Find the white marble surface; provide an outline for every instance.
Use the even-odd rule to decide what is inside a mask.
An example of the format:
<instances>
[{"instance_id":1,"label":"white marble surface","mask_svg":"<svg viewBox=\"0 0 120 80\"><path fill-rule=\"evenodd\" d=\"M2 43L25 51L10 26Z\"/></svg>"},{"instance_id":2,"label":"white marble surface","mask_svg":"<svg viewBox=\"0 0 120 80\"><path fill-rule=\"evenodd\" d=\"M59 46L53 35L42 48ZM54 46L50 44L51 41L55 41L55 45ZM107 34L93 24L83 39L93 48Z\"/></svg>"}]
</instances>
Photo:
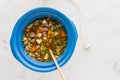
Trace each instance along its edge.
<instances>
[{"instance_id":1,"label":"white marble surface","mask_svg":"<svg viewBox=\"0 0 120 80\"><path fill-rule=\"evenodd\" d=\"M13 56L10 49L10 45L9 42L12 31L14 25L21 15L30 10L37 7L46 6L52 7L61 11L65 14L72 20L75 22L78 32L79 36L75 51L71 59L70 60L62 69L66 77L66 80L120 80L120 0L75 0L79 6L81 10L81 14L83 18L82 22L84 26L87 39L91 46L91 50L86 50L84 49L82 40L81 35L80 18L78 9L75 5L71 3L71 0L0 0L0 37L1 35L0 42L0 80L61 80L61 79L57 71L55 71L48 73L40 73L32 71L28 69L19 63Z\"/></svg>"}]
</instances>

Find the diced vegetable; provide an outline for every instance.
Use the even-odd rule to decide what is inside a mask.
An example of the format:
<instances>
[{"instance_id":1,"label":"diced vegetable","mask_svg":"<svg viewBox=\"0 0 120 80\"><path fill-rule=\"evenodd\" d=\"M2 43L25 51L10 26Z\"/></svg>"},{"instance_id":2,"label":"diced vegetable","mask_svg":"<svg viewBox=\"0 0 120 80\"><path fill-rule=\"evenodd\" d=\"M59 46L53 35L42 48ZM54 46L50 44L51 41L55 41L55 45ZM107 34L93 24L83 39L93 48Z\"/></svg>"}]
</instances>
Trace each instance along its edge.
<instances>
[{"instance_id":1,"label":"diced vegetable","mask_svg":"<svg viewBox=\"0 0 120 80\"><path fill-rule=\"evenodd\" d=\"M37 29L36 32L37 34L40 33L40 29Z\"/></svg>"},{"instance_id":2,"label":"diced vegetable","mask_svg":"<svg viewBox=\"0 0 120 80\"><path fill-rule=\"evenodd\" d=\"M35 20L34 23L35 26L39 25L39 20Z\"/></svg>"},{"instance_id":3,"label":"diced vegetable","mask_svg":"<svg viewBox=\"0 0 120 80\"><path fill-rule=\"evenodd\" d=\"M49 56L48 52L46 55L45 53L44 59L47 60Z\"/></svg>"},{"instance_id":4,"label":"diced vegetable","mask_svg":"<svg viewBox=\"0 0 120 80\"><path fill-rule=\"evenodd\" d=\"M24 40L24 42L25 47L28 43L27 39L25 42Z\"/></svg>"},{"instance_id":5,"label":"diced vegetable","mask_svg":"<svg viewBox=\"0 0 120 80\"><path fill-rule=\"evenodd\" d=\"M40 47L40 45L36 45L36 49L39 49Z\"/></svg>"},{"instance_id":6,"label":"diced vegetable","mask_svg":"<svg viewBox=\"0 0 120 80\"><path fill-rule=\"evenodd\" d=\"M55 35L55 32L53 31L50 33L53 35Z\"/></svg>"},{"instance_id":7,"label":"diced vegetable","mask_svg":"<svg viewBox=\"0 0 120 80\"><path fill-rule=\"evenodd\" d=\"M52 43L52 39L50 37L49 42L50 43Z\"/></svg>"},{"instance_id":8,"label":"diced vegetable","mask_svg":"<svg viewBox=\"0 0 120 80\"><path fill-rule=\"evenodd\" d=\"M52 25L50 29L52 32L54 29L54 27Z\"/></svg>"},{"instance_id":9,"label":"diced vegetable","mask_svg":"<svg viewBox=\"0 0 120 80\"><path fill-rule=\"evenodd\" d=\"M31 49L31 51L36 51L36 47L33 46Z\"/></svg>"},{"instance_id":10,"label":"diced vegetable","mask_svg":"<svg viewBox=\"0 0 120 80\"><path fill-rule=\"evenodd\" d=\"M48 17L46 20L49 21L52 19Z\"/></svg>"},{"instance_id":11,"label":"diced vegetable","mask_svg":"<svg viewBox=\"0 0 120 80\"><path fill-rule=\"evenodd\" d=\"M44 18L42 22L43 24L47 24L47 22Z\"/></svg>"},{"instance_id":12,"label":"diced vegetable","mask_svg":"<svg viewBox=\"0 0 120 80\"><path fill-rule=\"evenodd\" d=\"M59 25L58 23L59 27L62 27L62 24L59 23Z\"/></svg>"},{"instance_id":13,"label":"diced vegetable","mask_svg":"<svg viewBox=\"0 0 120 80\"><path fill-rule=\"evenodd\" d=\"M28 48L31 48L31 44L29 42L28 44Z\"/></svg>"},{"instance_id":14,"label":"diced vegetable","mask_svg":"<svg viewBox=\"0 0 120 80\"><path fill-rule=\"evenodd\" d=\"M58 48L57 47L56 52L60 52L60 48Z\"/></svg>"},{"instance_id":15,"label":"diced vegetable","mask_svg":"<svg viewBox=\"0 0 120 80\"><path fill-rule=\"evenodd\" d=\"M47 33L45 32L43 32L43 36L47 36Z\"/></svg>"},{"instance_id":16,"label":"diced vegetable","mask_svg":"<svg viewBox=\"0 0 120 80\"><path fill-rule=\"evenodd\" d=\"M48 31L48 28L45 27L44 30L47 31Z\"/></svg>"},{"instance_id":17,"label":"diced vegetable","mask_svg":"<svg viewBox=\"0 0 120 80\"><path fill-rule=\"evenodd\" d=\"M39 61L42 59L39 57L37 57L36 60Z\"/></svg>"},{"instance_id":18,"label":"diced vegetable","mask_svg":"<svg viewBox=\"0 0 120 80\"><path fill-rule=\"evenodd\" d=\"M31 52L28 54L32 57L35 57L35 55Z\"/></svg>"},{"instance_id":19,"label":"diced vegetable","mask_svg":"<svg viewBox=\"0 0 120 80\"><path fill-rule=\"evenodd\" d=\"M61 35L63 37L67 36L66 35L65 32L62 32Z\"/></svg>"},{"instance_id":20,"label":"diced vegetable","mask_svg":"<svg viewBox=\"0 0 120 80\"><path fill-rule=\"evenodd\" d=\"M24 36L22 41L26 41L28 39Z\"/></svg>"},{"instance_id":21,"label":"diced vegetable","mask_svg":"<svg viewBox=\"0 0 120 80\"><path fill-rule=\"evenodd\" d=\"M55 35L56 37L59 33L55 31Z\"/></svg>"},{"instance_id":22,"label":"diced vegetable","mask_svg":"<svg viewBox=\"0 0 120 80\"><path fill-rule=\"evenodd\" d=\"M32 43L36 42L35 41L35 38L34 38L29 41Z\"/></svg>"},{"instance_id":23,"label":"diced vegetable","mask_svg":"<svg viewBox=\"0 0 120 80\"><path fill-rule=\"evenodd\" d=\"M48 40L50 37L50 35L47 35Z\"/></svg>"},{"instance_id":24,"label":"diced vegetable","mask_svg":"<svg viewBox=\"0 0 120 80\"><path fill-rule=\"evenodd\" d=\"M30 28L28 28L24 31L29 32L30 32Z\"/></svg>"},{"instance_id":25,"label":"diced vegetable","mask_svg":"<svg viewBox=\"0 0 120 80\"><path fill-rule=\"evenodd\" d=\"M42 37L42 33L38 33L37 36L37 37L41 38L39 37Z\"/></svg>"},{"instance_id":26,"label":"diced vegetable","mask_svg":"<svg viewBox=\"0 0 120 80\"><path fill-rule=\"evenodd\" d=\"M33 24L31 24L26 28L32 28L33 26Z\"/></svg>"},{"instance_id":27,"label":"diced vegetable","mask_svg":"<svg viewBox=\"0 0 120 80\"><path fill-rule=\"evenodd\" d=\"M25 50L28 51L29 51L29 47L27 46L25 46Z\"/></svg>"},{"instance_id":28,"label":"diced vegetable","mask_svg":"<svg viewBox=\"0 0 120 80\"><path fill-rule=\"evenodd\" d=\"M47 49L44 45L43 46L42 44L41 49L43 51Z\"/></svg>"},{"instance_id":29,"label":"diced vegetable","mask_svg":"<svg viewBox=\"0 0 120 80\"><path fill-rule=\"evenodd\" d=\"M33 54L38 55L40 54L36 52Z\"/></svg>"},{"instance_id":30,"label":"diced vegetable","mask_svg":"<svg viewBox=\"0 0 120 80\"><path fill-rule=\"evenodd\" d=\"M30 37L33 37L31 38L35 37L35 33L34 32L30 32Z\"/></svg>"},{"instance_id":31,"label":"diced vegetable","mask_svg":"<svg viewBox=\"0 0 120 80\"><path fill-rule=\"evenodd\" d=\"M36 39L36 41L39 45L42 41L42 39Z\"/></svg>"},{"instance_id":32,"label":"diced vegetable","mask_svg":"<svg viewBox=\"0 0 120 80\"><path fill-rule=\"evenodd\" d=\"M51 34L51 30L48 30L48 34Z\"/></svg>"},{"instance_id":33,"label":"diced vegetable","mask_svg":"<svg viewBox=\"0 0 120 80\"><path fill-rule=\"evenodd\" d=\"M59 56L55 56L56 60Z\"/></svg>"},{"instance_id":34,"label":"diced vegetable","mask_svg":"<svg viewBox=\"0 0 120 80\"><path fill-rule=\"evenodd\" d=\"M43 40L46 40L47 38L48 37L43 37Z\"/></svg>"},{"instance_id":35,"label":"diced vegetable","mask_svg":"<svg viewBox=\"0 0 120 80\"><path fill-rule=\"evenodd\" d=\"M46 30L43 28L41 28L41 31L44 32Z\"/></svg>"}]
</instances>

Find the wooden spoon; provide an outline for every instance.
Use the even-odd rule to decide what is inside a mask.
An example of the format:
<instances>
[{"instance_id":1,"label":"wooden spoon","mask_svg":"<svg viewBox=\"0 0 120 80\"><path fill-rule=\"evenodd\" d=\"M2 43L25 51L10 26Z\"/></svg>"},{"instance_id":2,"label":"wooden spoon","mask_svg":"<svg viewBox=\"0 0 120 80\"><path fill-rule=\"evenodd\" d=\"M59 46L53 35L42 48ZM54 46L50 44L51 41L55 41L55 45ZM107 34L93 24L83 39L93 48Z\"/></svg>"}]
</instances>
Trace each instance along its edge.
<instances>
[{"instance_id":1,"label":"wooden spoon","mask_svg":"<svg viewBox=\"0 0 120 80\"><path fill-rule=\"evenodd\" d=\"M50 47L49 46L49 51L52 58L57 68L60 75L62 79L63 80L65 80L65 78L61 69L53 53Z\"/></svg>"}]
</instances>

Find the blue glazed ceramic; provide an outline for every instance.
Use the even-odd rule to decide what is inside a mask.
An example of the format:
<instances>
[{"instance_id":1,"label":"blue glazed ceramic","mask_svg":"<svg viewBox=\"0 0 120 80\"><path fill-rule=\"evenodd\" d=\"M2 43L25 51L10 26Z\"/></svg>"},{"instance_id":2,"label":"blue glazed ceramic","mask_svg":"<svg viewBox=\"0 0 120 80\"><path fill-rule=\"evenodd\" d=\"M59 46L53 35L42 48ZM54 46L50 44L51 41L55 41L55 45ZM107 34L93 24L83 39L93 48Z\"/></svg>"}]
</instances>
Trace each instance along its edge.
<instances>
[{"instance_id":1,"label":"blue glazed ceramic","mask_svg":"<svg viewBox=\"0 0 120 80\"><path fill-rule=\"evenodd\" d=\"M77 31L74 24L73 23L70 19L63 14L57 10L50 8L44 7L40 7L42 8L37 8L30 11L25 14L19 19L15 25L11 36L10 43L11 49L14 56L18 61L28 68L35 71L40 72L49 72L57 69L53 61L49 62L40 62L36 61L30 57L30 56L25 53L24 48L22 41L22 36L27 25L37 18L49 17L53 18L57 20L63 24L68 36L68 41L66 49L63 53L57 60L61 68L64 64L68 63L67 62L71 57L73 53L76 43L78 36Z\"/></svg>"}]
</instances>

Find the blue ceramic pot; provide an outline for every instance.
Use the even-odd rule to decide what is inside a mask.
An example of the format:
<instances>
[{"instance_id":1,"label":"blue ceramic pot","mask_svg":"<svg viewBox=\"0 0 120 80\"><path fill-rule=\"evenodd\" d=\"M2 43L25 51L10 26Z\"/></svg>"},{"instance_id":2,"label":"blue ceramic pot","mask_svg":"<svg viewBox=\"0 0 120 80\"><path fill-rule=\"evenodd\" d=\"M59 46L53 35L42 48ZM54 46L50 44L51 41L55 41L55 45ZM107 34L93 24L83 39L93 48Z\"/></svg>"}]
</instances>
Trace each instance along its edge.
<instances>
[{"instance_id":1,"label":"blue ceramic pot","mask_svg":"<svg viewBox=\"0 0 120 80\"><path fill-rule=\"evenodd\" d=\"M27 25L33 21L37 18L49 17L53 18L57 20L63 24L68 36L68 41L66 49L63 53L57 60L61 68L64 64L68 63L67 62L71 57L73 53L76 43L78 35L76 30L75 26L72 21L63 14L60 12L54 9L45 7L40 7L42 8L37 8L30 11L25 14L19 19L15 25L11 36L10 43L11 49L14 56L18 61L28 68L35 71L40 72L49 72L57 69L53 61L49 62L39 62L33 59L28 55L25 53L23 44L22 40L22 36Z\"/></svg>"}]
</instances>

